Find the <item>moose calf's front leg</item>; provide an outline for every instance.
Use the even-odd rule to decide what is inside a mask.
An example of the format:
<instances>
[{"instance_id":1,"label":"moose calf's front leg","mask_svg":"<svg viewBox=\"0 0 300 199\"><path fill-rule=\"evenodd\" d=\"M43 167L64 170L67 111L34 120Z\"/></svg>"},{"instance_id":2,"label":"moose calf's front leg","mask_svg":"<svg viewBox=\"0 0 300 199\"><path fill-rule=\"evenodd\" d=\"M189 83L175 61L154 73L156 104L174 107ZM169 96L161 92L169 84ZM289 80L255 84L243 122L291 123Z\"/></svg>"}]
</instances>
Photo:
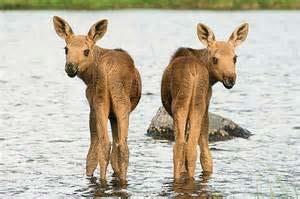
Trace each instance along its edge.
<instances>
[{"instance_id":1,"label":"moose calf's front leg","mask_svg":"<svg viewBox=\"0 0 300 199\"><path fill-rule=\"evenodd\" d=\"M93 176L93 174L98 164L98 137L97 137L95 112L91 109L90 114L90 119L89 123L90 129L90 145L89 150L87 155L86 166L86 175L89 176Z\"/></svg>"},{"instance_id":2,"label":"moose calf's front leg","mask_svg":"<svg viewBox=\"0 0 300 199\"><path fill-rule=\"evenodd\" d=\"M206 111L202 122L200 135L199 139L200 151L201 151L200 156L200 160L202 168L204 173L209 174L211 174L213 171L213 163L211 154L209 148L209 141L208 126L209 124L208 111Z\"/></svg>"},{"instance_id":3,"label":"moose calf's front leg","mask_svg":"<svg viewBox=\"0 0 300 199\"><path fill-rule=\"evenodd\" d=\"M96 114L96 125L98 140L98 159L100 167L100 179L102 180L106 180L106 174L107 168L109 161L111 145L109 141L107 125L108 119L108 114L106 114L104 109L102 108L104 107L99 107L95 110Z\"/></svg>"}]
</instances>

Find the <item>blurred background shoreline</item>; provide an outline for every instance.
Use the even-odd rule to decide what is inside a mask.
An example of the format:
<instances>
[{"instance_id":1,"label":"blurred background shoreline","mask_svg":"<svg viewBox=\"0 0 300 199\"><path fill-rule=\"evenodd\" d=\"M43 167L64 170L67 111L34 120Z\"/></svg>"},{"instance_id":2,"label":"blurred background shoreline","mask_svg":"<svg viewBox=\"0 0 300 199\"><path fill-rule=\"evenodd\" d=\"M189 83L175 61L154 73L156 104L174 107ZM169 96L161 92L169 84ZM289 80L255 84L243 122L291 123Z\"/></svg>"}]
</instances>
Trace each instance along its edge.
<instances>
[{"instance_id":1,"label":"blurred background shoreline","mask_svg":"<svg viewBox=\"0 0 300 199\"><path fill-rule=\"evenodd\" d=\"M300 9L300 0L0 0L0 10L41 10L51 10L55 9L64 10L97 10L120 9L134 8L151 9L194 9L217 10L259 10L263 9L270 10L276 9L279 10L293 10Z\"/></svg>"}]
</instances>

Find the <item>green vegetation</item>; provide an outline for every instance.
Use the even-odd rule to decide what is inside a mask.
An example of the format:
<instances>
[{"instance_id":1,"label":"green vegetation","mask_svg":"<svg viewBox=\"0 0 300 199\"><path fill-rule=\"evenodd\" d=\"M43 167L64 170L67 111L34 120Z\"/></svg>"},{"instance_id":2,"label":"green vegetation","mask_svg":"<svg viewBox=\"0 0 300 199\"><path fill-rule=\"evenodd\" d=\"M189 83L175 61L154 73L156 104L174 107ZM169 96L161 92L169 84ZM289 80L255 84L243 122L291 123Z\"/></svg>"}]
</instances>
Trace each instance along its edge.
<instances>
[{"instance_id":1,"label":"green vegetation","mask_svg":"<svg viewBox=\"0 0 300 199\"><path fill-rule=\"evenodd\" d=\"M110 9L137 8L149 8L172 9L217 9L215 10L239 9L300 9L300 0L0 0L0 9L74 9L79 10L83 9L87 10Z\"/></svg>"}]
</instances>

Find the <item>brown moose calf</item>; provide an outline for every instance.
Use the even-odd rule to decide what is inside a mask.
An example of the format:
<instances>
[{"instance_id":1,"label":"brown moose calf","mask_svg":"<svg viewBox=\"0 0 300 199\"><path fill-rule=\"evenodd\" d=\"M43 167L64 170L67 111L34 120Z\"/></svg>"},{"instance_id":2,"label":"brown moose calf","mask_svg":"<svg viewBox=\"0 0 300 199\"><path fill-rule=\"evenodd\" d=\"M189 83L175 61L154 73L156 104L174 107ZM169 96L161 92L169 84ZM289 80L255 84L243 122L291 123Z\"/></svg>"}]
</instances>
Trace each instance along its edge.
<instances>
[{"instance_id":1,"label":"brown moose calf","mask_svg":"<svg viewBox=\"0 0 300 199\"><path fill-rule=\"evenodd\" d=\"M65 40L66 44L65 50L66 58L65 70L69 77L73 77L77 76L82 79L87 86L86 94L90 107L90 130L91 140L86 163L86 176L92 176L98 164L100 165L100 179L105 181L107 167L110 159L115 175L122 181L126 181L127 170L129 158L129 151L127 141L129 118L130 112L134 110L138 103L141 96L141 81L139 73L135 67L132 58L124 50L118 49L111 50L98 47L95 43L105 34L107 27L108 20L102 20L94 24L90 29L87 35L74 35L72 29L66 21L59 17L55 16L53 20L56 33ZM111 145L109 140L107 123L109 118L112 130L113 143L111 152Z\"/></svg>"},{"instance_id":2,"label":"brown moose calf","mask_svg":"<svg viewBox=\"0 0 300 199\"><path fill-rule=\"evenodd\" d=\"M237 58L235 51L235 47L242 43L246 39L248 32L248 24L246 23L238 27L231 35L228 41L216 41L214 34L208 27L200 23L197 27L197 32L199 39L207 48L198 50L189 48L179 48L172 57L170 62L163 75L161 89L161 97L163 105L167 111L173 118L175 141L173 152L174 174L174 179L180 179L183 173L187 172L188 178L193 178L195 171L195 165L197 157L197 145L199 145L201 150L200 159L201 165L204 173L212 173L213 168L211 155L208 144L208 112L209 104L212 92L212 86L219 81L222 82L225 87L229 89L234 86L236 78L235 65Z\"/></svg>"}]
</instances>

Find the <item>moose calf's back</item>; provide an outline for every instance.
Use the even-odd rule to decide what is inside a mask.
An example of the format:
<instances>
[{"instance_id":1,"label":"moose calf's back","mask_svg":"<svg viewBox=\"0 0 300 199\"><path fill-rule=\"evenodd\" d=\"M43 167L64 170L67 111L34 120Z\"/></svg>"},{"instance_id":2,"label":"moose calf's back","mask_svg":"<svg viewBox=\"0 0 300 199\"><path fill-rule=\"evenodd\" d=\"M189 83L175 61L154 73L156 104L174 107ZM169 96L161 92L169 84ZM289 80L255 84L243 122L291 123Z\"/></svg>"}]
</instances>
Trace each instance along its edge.
<instances>
[{"instance_id":1,"label":"moose calf's back","mask_svg":"<svg viewBox=\"0 0 300 199\"><path fill-rule=\"evenodd\" d=\"M205 49L198 50L189 48L185 48L181 47L175 52L170 61L170 63L165 70L162 80L161 88L162 102L164 106L168 113L172 116L171 104L174 97L172 93L172 89L177 91L185 81L186 84L193 84L194 78L197 78L200 83L208 89L209 87L209 79L208 70L205 61L208 59L207 54L207 50ZM180 92L184 92L183 90Z\"/></svg>"}]
</instances>

